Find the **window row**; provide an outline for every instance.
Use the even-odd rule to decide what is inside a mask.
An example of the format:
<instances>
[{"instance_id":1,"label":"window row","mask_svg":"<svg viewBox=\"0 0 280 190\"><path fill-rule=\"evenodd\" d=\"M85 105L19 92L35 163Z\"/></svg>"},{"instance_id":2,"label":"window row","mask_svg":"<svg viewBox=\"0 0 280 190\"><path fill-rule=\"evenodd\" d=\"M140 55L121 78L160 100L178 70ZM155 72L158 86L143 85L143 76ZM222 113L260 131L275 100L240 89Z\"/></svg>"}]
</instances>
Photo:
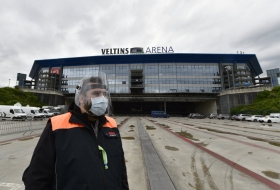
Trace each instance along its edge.
<instances>
[{"instance_id":1,"label":"window row","mask_svg":"<svg viewBox=\"0 0 280 190\"><path fill-rule=\"evenodd\" d=\"M216 93L221 91L223 89L220 87L188 87L176 88L172 88L165 86L163 86L159 88L149 87L145 87L144 92L145 93ZM130 93L130 91L129 87L120 87L118 88L114 87L110 89L110 93ZM61 88L61 91L64 93L75 93L75 88Z\"/></svg>"},{"instance_id":2,"label":"window row","mask_svg":"<svg viewBox=\"0 0 280 190\"><path fill-rule=\"evenodd\" d=\"M221 80L219 79L210 79L212 78L204 79L196 79L191 78L179 79L158 79L152 78L154 79L145 79L145 84L221 84Z\"/></svg>"},{"instance_id":3,"label":"window row","mask_svg":"<svg viewBox=\"0 0 280 190\"><path fill-rule=\"evenodd\" d=\"M221 91L223 89L220 87L197 87L179 88L161 87L162 88L146 87L145 89L145 93L217 93Z\"/></svg>"}]
</instances>

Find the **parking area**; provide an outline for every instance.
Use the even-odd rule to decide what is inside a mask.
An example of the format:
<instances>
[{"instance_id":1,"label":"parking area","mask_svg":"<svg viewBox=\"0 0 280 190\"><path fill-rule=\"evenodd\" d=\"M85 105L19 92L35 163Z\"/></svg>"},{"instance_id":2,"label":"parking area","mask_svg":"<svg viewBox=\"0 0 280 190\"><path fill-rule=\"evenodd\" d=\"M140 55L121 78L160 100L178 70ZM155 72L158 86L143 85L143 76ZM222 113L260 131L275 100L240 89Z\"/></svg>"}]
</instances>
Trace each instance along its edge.
<instances>
[{"instance_id":1,"label":"parking area","mask_svg":"<svg viewBox=\"0 0 280 190\"><path fill-rule=\"evenodd\" d=\"M145 131L169 176L176 189L256 189L272 189L273 185L280 185L280 160L278 159L280 154L280 124L275 123L269 124L264 124L257 122L211 119L207 118L203 119L191 119L187 117L154 118L150 117L133 117L115 117L121 134L125 155L130 188L134 190L142 190L149 189L151 182L147 173L150 166L145 163L142 140L138 130ZM20 190L24 189L21 179L22 174L24 170L28 165L35 146L38 141L42 128L31 131L19 132L0 136L0 165L1 169L0 178L0 190ZM244 171L238 169L230 163L243 167ZM217 154L224 159L219 159L213 155ZM245 168L250 171L252 176L245 172ZM267 182L256 180L259 177ZM141 121L141 126L137 123ZM214 152L209 155L209 151Z\"/></svg>"}]
</instances>

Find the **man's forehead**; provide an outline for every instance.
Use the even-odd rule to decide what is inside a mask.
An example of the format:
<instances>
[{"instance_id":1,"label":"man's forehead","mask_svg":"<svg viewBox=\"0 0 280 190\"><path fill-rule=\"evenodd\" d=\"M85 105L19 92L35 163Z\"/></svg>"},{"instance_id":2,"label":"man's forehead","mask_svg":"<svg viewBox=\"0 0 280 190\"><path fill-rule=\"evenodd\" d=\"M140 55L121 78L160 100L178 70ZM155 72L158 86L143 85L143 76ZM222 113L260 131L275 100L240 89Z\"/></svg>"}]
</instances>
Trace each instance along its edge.
<instances>
[{"instance_id":1,"label":"man's forehead","mask_svg":"<svg viewBox=\"0 0 280 190\"><path fill-rule=\"evenodd\" d=\"M106 86L102 84L94 83L88 83L85 88L88 90L95 89L102 89L106 90Z\"/></svg>"},{"instance_id":2,"label":"man's forehead","mask_svg":"<svg viewBox=\"0 0 280 190\"><path fill-rule=\"evenodd\" d=\"M89 89L88 92L93 92L97 91L100 92L98 91L106 92L107 90L106 89L96 88L94 89Z\"/></svg>"}]
</instances>

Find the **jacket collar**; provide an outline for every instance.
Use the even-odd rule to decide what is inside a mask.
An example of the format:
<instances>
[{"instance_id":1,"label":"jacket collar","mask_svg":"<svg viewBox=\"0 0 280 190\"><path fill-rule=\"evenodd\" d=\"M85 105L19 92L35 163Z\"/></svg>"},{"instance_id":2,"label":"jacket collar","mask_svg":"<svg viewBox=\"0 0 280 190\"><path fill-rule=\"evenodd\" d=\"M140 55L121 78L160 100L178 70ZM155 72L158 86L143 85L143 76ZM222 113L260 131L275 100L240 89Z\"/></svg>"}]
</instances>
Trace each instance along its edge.
<instances>
[{"instance_id":1,"label":"jacket collar","mask_svg":"<svg viewBox=\"0 0 280 190\"><path fill-rule=\"evenodd\" d=\"M69 120L70 123L76 123L83 124L86 128L91 129L92 129L91 126L92 123L96 123L94 122L90 122L88 119L88 114L84 113L81 113L80 108L77 106L76 106L74 102L69 106L69 110L68 111L72 113L72 114ZM98 126L99 128L103 126L106 122L108 122L105 116L106 115L101 115L103 116L98 116L97 119L99 120L99 124Z\"/></svg>"}]
</instances>

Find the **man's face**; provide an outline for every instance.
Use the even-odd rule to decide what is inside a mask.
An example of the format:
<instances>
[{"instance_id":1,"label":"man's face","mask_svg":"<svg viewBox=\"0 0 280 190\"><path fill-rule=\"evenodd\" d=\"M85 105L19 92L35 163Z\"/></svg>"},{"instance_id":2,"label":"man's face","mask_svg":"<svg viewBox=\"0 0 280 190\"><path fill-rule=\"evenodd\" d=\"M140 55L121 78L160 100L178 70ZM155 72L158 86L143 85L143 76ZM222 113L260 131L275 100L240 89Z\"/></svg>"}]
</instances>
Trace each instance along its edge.
<instances>
[{"instance_id":1,"label":"man's face","mask_svg":"<svg viewBox=\"0 0 280 190\"><path fill-rule=\"evenodd\" d=\"M85 94L81 95L80 96L80 103L82 112L88 111L91 108L92 104L91 106L92 102L91 104L91 98L96 98L101 96L105 96L103 97L108 98L108 93L106 89L98 88L93 88L95 89L91 89L87 90Z\"/></svg>"}]
</instances>

